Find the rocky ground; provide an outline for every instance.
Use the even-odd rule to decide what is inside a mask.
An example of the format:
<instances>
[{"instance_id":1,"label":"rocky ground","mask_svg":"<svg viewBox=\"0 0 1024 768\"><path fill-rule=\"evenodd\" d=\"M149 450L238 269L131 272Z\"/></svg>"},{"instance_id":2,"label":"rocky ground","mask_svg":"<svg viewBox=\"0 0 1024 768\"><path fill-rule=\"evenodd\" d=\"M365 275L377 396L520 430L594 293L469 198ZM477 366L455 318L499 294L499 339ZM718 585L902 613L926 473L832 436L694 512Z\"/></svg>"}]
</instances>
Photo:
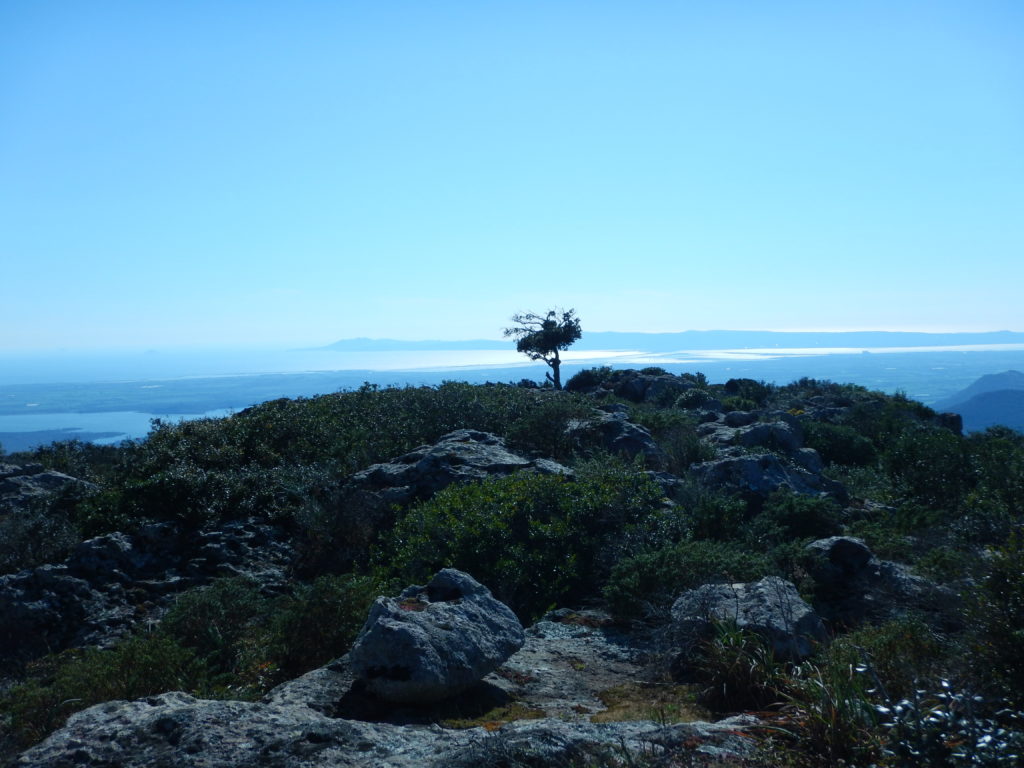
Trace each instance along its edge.
<instances>
[{"instance_id":1,"label":"rocky ground","mask_svg":"<svg viewBox=\"0 0 1024 768\"><path fill-rule=\"evenodd\" d=\"M367 691L366 673L357 674L348 655L276 688L259 702L201 700L179 691L131 702L107 702L73 715L65 727L16 759L17 766L98 766L132 768L180 765L233 766L548 766L614 754L625 760L670 751L698 764L737 764L751 758L759 723L750 715L711 723L693 703L693 692L664 674L678 649L665 629L617 626L602 611L561 609L527 629L516 652L493 665L478 683L443 701L416 706L383 700ZM67 560L0 577L0 657L20 662L48 651L114 643L142 621L156 622L174 595L223 575L246 575L270 594L287 583L296 557L282 528L250 519L223 524L187 538L170 522L145 526L133 534L113 533L80 543ZM948 611L954 594L877 557L858 540L835 537L810 544L818 592L811 606L802 602L792 584L782 582L763 600L758 585L715 585L721 605L712 605L709 595L690 595L705 611L763 633L779 648L797 648L824 638L821 620L848 622L909 607L939 616ZM354 474L326 500L329 507L363 526L351 539L359 547L393 523L394 505L428 497L449 484L521 471L572 475L572 471L552 461L515 455L497 435L460 429L412 452ZM700 437L715 456L690 470L704 485L764 497L781 487L848 503L846 488L822 475L822 461L814 450L804 447L800 421L788 412L723 412L711 401L698 413ZM617 453L643 457L666 492L682 480L665 472L665 455L645 428L628 420L626 406L604 404L568 427L571 438ZM0 466L0 501L13 509L77 480L60 474L5 465ZM641 402L674 398L693 386L672 376L635 376L616 379L616 394ZM693 612L679 610L675 624L693 624ZM795 611L806 617L807 631L791 620Z\"/></svg>"},{"instance_id":2,"label":"rocky ground","mask_svg":"<svg viewBox=\"0 0 1024 768\"><path fill-rule=\"evenodd\" d=\"M558 765L602 754L624 756L670 751L688 756L695 765L738 761L752 752L755 718L745 716L714 722L667 723L680 715L679 709L661 713L642 710L658 700L657 688L669 686L656 671L654 638L648 630L630 631L612 626L601 613L558 611L527 630L524 646L473 688L457 698L426 708L389 706L369 694L353 676L347 656L276 688L260 703L201 700L177 691L133 702L109 702L72 716L66 727L20 757L15 765L36 767L205 765L229 768L248 766L357 766L395 768L429 766ZM672 687L662 701L679 703L685 692Z\"/></svg>"}]
</instances>

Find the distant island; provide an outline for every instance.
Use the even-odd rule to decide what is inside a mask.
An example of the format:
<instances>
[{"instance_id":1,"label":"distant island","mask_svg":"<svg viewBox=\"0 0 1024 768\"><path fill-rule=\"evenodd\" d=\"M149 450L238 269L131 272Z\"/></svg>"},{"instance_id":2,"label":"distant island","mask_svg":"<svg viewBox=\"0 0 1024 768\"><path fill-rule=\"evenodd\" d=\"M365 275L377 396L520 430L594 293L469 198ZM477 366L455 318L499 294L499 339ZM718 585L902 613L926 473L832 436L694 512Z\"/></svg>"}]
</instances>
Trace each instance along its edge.
<instances>
[{"instance_id":1,"label":"distant island","mask_svg":"<svg viewBox=\"0 0 1024 768\"><path fill-rule=\"evenodd\" d=\"M964 346L1024 344L1024 333L1007 331L971 333L944 333L871 331L831 332L793 332L726 330L691 331L671 333L588 332L573 346L573 350L638 350L652 352L665 352L686 350L754 349L769 348L886 348ZM509 340L489 339L461 340L410 340L354 338L341 340L317 349L333 351L416 351L509 349Z\"/></svg>"}]
</instances>

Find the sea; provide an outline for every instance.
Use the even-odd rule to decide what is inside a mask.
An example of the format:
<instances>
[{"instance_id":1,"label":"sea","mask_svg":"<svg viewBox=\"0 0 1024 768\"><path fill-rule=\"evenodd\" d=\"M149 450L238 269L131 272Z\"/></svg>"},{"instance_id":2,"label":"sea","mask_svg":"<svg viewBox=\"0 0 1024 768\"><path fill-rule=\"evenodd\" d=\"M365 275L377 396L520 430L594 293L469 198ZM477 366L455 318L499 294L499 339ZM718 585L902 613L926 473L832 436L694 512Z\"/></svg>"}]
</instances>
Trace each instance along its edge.
<instances>
[{"instance_id":1,"label":"sea","mask_svg":"<svg viewBox=\"0 0 1024 768\"><path fill-rule=\"evenodd\" d=\"M78 439L107 444L146 437L155 418L167 421L228 416L248 406L278 397L305 397L357 388L365 383L380 386L434 386L446 381L495 382L543 381L547 366L528 361L512 349L375 351L235 348L0 354L0 450L13 453L55 440ZM659 366L671 372L703 372L713 384L741 376L783 385L803 377L853 383L890 393L900 391L929 405L957 392L985 374L1024 369L1024 344L933 347L737 349L661 352L638 350L566 351L563 355L563 381L582 368L605 365L617 368Z\"/></svg>"}]
</instances>

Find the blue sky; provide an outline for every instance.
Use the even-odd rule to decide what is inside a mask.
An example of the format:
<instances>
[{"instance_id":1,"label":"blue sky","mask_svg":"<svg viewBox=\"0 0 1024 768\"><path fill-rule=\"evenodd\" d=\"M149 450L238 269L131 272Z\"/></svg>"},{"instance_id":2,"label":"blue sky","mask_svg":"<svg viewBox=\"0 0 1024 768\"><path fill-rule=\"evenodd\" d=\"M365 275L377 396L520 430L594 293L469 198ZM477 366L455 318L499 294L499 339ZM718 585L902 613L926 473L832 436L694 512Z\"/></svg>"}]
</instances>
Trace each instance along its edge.
<instances>
[{"instance_id":1,"label":"blue sky","mask_svg":"<svg viewBox=\"0 0 1024 768\"><path fill-rule=\"evenodd\" d=\"M575 306L586 330L665 331L718 328L785 329L1024 330L1024 3L979 0L912 2L389 2L77 2L5 0L0 10L0 350L224 344L311 344L358 336L410 338L497 338L513 312Z\"/></svg>"}]
</instances>

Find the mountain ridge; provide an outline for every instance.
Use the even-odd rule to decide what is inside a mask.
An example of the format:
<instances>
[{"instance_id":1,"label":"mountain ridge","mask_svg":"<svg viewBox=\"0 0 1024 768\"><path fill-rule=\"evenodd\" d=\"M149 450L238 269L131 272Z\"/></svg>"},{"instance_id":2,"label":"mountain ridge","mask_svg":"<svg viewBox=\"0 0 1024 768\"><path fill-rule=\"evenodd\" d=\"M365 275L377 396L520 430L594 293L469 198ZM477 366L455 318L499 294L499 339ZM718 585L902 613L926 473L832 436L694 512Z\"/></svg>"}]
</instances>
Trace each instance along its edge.
<instances>
[{"instance_id":1,"label":"mountain ridge","mask_svg":"<svg viewBox=\"0 0 1024 768\"><path fill-rule=\"evenodd\" d=\"M583 338L572 346L577 350L621 349L652 351L705 350L739 348L769 348L773 347L796 348L874 348L940 346L968 346L998 344L1024 344L1024 333L1009 331L941 333L894 331L847 331L839 332L795 331L690 330L679 332L653 333L611 331L584 332ZM315 349L337 351L373 351L507 349L511 342L500 339L442 340L410 340L358 337L338 341Z\"/></svg>"}]
</instances>

